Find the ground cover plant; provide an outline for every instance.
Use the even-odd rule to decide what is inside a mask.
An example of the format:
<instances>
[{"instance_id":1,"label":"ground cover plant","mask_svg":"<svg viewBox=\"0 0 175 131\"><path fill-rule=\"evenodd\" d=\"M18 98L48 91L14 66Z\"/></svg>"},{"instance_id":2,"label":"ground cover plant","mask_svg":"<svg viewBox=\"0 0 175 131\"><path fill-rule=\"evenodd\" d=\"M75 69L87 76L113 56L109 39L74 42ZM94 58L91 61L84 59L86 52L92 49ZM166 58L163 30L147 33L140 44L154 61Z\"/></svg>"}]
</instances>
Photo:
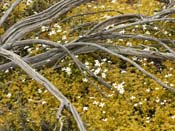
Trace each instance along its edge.
<instances>
[{"instance_id":1,"label":"ground cover plant","mask_svg":"<svg viewBox=\"0 0 175 131\"><path fill-rule=\"evenodd\" d=\"M174 14L175 12L174 1L152 0L91 0L1 0L0 3L0 92L0 130L5 131L21 130L30 131L40 130L43 131L71 130L75 131L79 130L84 131L84 130L95 131L136 130L140 131L144 130L153 131L165 130L169 131L174 130L175 114L174 108L175 106L174 98L175 90L174 84L175 68L174 62L175 58L174 27Z\"/></svg>"}]
</instances>

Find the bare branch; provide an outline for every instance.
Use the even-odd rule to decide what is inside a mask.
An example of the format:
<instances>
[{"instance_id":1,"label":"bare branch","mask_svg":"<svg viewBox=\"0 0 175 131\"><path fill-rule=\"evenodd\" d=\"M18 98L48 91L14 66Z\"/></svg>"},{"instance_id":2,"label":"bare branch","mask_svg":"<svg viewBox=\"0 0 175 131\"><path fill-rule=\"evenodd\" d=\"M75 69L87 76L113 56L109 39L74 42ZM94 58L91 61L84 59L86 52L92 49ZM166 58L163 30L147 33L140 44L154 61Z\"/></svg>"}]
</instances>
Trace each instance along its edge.
<instances>
[{"instance_id":1,"label":"bare branch","mask_svg":"<svg viewBox=\"0 0 175 131\"><path fill-rule=\"evenodd\" d=\"M13 42L22 38L26 34L29 32L34 30L42 26L43 25L48 24L52 22L58 18L59 17L78 5L88 1L89 0L62 0L49 8L43 11L42 12L35 15L30 16L25 19L21 21L20 21L9 28L2 37L2 41L7 43L8 42Z\"/></svg>"},{"instance_id":2,"label":"bare branch","mask_svg":"<svg viewBox=\"0 0 175 131\"><path fill-rule=\"evenodd\" d=\"M2 25L10 14L13 10L22 0L16 0L4 14L1 18L0 21L0 28Z\"/></svg>"},{"instance_id":3,"label":"bare branch","mask_svg":"<svg viewBox=\"0 0 175 131\"><path fill-rule=\"evenodd\" d=\"M123 60L124 60L135 66L135 67L143 73L150 77L150 78L154 80L159 84L166 89L167 89L172 92L175 93L175 89L167 85L153 75L145 70L139 65L133 61L126 57L124 57L124 56L114 52L104 47L97 44L92 43L78 42L73 44L80 45L86 45L93 46L99 48L99 49L104 51L117 57L122 59Z\"/></svg>"},{"instance_id":4,"label":"bare branch","mask_svg":"<svg viewBox=\"0 0 175 131\"><path fill-rule=\"evenodd\" d=\"M34 79L39 83L45 87L48 91L58 99L61 103L62 104L72 113L77 123L79 128L81 131L85 131L86 130L81 119L81 118L75 108L70 102L56 87L47 79L41 75L33 69L17 55L14 53L4 49L0 47L0 55L7 58L8 59L12 60L14 62L30 76Z\"/></svg>"},{"instance_id":5,"label":"bare branch","mask_svg":"<svg viewBox=\"0 0 175 131\"><path fill-rule=\"evenodd\" d=\"M147 51L139 49L136 49L132 47L127 47L115 45L115 46L107 44L100 44L108 49L120 54L124 55L135 56L143 58L148 58L164 60L168 59L169 60L175 60L175 56L171 53L166 53L154 51ZM41 54L38 54L38 55L26 58L23 58L24 61L31 64L33 66L31 67L37 68L41 67L45 65L53 65L53 63L62 59L67 56L67 53L63 52L62 49L56 48L55 48ZM99 48L91 47L84 45L79 46L79 45L66 44L65 47L69 49L72 53L77 55L91 53L99 50L97 49ZM9 48L11 46L15 47L16 46L20 46L20 47L28 45L32 44L31 43L30 38L29 40L25 40L19 41L13 44L14 45L8 44ZM7 63L2 65L0 65L0 70L5 70L10 68L14 68L17 66L12 62Z\"/></svg>"},{"instance_id":6,"label":"bare branch","mask_svg":"<svg viewBox=\"0 0 175 131\"><path fill-rule=\"evenodd\" d=\"M92 34L94 32L98 32L108 26L114 24L116 25L121 24L132 21L138 21L136 20L143 18L139 15L135 14L128 14L126 15L116 16L103 21L98 24L85 34L87 35Z\"/></svg>"}]
</instances>

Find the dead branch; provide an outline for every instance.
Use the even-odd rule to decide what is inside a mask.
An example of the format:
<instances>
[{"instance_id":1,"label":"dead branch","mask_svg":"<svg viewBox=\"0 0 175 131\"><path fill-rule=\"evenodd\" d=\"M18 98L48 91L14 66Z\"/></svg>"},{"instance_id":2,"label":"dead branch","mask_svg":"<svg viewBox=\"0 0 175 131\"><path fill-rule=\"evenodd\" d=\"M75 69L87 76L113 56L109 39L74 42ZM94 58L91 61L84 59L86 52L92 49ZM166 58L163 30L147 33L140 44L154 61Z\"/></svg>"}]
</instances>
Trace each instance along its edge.
<instances>
[{"instance_id":1,"label":"dead branch","mask_svg":"<svg viewBox=\"0 0 175 131\"><path fill-rule=\"evenodd\" d=\"M30 76L35 80L42 85L53 95L58 99L61 103L59 114L60 114L61 111L65 108L69 111L71 112L75 119L79 128L81 131L85 131L86 130L80 116L79 115L75 108L70 102L56 87L48 80L37 72L32 68L17 55L14 53L4 49L0 47L0 55L7 58L8 59L12 60L14 62Z\"/></svg>"},{"instance_id":2,"label":"dead branch","mask_svg":"<svg viewBox=\"0 0 175 131\"><path fill-rule=\"evenodd\" d=\"M1 18L0 21L0 28L2 25L10 14L13 10L22 0L16 0L4 14Z\"/></svg>"}]
</instances>

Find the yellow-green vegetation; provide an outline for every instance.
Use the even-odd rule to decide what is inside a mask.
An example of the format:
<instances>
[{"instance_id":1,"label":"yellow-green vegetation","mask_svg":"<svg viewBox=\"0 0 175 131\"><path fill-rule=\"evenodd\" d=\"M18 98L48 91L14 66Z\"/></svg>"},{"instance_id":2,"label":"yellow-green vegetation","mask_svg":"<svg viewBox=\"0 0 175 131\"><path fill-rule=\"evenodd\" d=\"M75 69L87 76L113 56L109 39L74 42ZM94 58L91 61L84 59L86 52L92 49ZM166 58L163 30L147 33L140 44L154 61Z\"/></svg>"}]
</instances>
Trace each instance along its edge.
<instances>
[{"instance_id":1,"label":"yellow-green vegetation","mask_svg":"<svg viewBox=\"0 0 175 131\"><path fill-rule=\"evenodd\" d=\"M144 75L134 67L128 63L114 57L100 52L77 56L81 61L105 80L115 87L110 91L95 81L91 79L92 81L87 80L81 73L75 64L74 64L68 56L54 65L56 69L44 67L38 71L47 78L69 99L79 112L88 131L171 131L175 131L175 95L164 89L154 81ZM0 72L0 131L21 131L50 131L54 129L59 130L60 123L56 118L57 111L60 103L45 88L38 84L23 72L20 68ZM78 36L82 35L89 29L93 27L91 26L83 27L71 33L71 30L77 26L89 22L98 22L112 16L120 15L120 13L127 14L140 14L149 16L162 9L164 3L161 3L156 0L141 0L140 2L132 0L96 0L96 1L79 6L74 9L51 24L43 27L27 35L26 38L42 38L51 40L60 43L67 43L78 38ZM141 65L145 69L153 74L174 88L175 81L174 80L175 74L174 70L175 66L173 61L160 61L156 62L148 59L142 59L135 57L130 57L135 61ZM0 28L0 34L2 34L6 28L8 28L13 24L26 16L30 15L45 9L51 5L56 1L50 0L33 0L30 4L26 4L26 1L22 2L12 13L2 28ZM78 130L77 126L71 115L65 111L63 115L64 130ZM141 25L133 29L129 28L124 31L128 32L143 33L147 34L150 33L155 36L164 37L161 32L152 31L149 27L145 30L143 30ZM134 46L142 44L140 40L129 39L129 40L107 40L106 42L113 44L126 45L128 41ZM31 48L28 48L24 54L34 55L43 52L43 47L40 45L35 45ZM59 21L81 13L94 12L102 11L106 9L106 12L82 16L77 16L60 23ZM172 29L171 24L160 24L156 26L166 27L168 28L162 28L162 32L168 31L170 37L174 37L172 32L167 30ZM10 3L13 1L8 1L2 0L0 12L2 12L7 9L8 4L6 5L3 3ZM97 84L105 93L108 98L103 97L100 92L96 90L94 84ZM123 89L120 93L117 89L119 87ZM154 43L148 42L144 42L149 45ZM59 63L61 66L57 67Z\"/></svg>"}]
</instances>

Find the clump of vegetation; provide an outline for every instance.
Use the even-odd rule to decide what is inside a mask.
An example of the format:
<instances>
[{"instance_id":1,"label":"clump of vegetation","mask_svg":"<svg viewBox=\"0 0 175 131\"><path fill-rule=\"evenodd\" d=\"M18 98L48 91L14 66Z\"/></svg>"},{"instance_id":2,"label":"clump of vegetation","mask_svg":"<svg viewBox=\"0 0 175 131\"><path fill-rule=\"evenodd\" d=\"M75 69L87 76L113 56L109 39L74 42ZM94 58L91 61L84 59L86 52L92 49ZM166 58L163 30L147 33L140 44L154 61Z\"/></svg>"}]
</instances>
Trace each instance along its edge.
<instances>
[{"instance_id":1,"label":"clump of vegetation","mask_svg":"<svg viewBox=\"0 0 175 131\"><path fill-rule=\"evenodd\" d=\"M83 53L78 53L69 47L68 49L75 54L75 58L78 58L89 70L112 86L110 90L99 82L90 77L87 71L80 71L77 65L70 56L59 56L59 51L56 58L56 54L51 55L49 59L44 59L36 63L28 63L56 86L64 95L75 106L81 117L87 130L105 130L109 131L114 130L150 130L154 131L163 130L175 130L174 124L175 120L175 99L173 93L165 89L159 84L141 72L134 66L130 63L98 50L82 50ZM59 44L66 45L74 40L86 42L90 42L107 44L108 48L129 58L144 69L153 74L170 87L174 88L175 67L172 54L167 55L166 59L164 58L141 57L128 54L129 51L123 54L119 51L128 48L156 53L162 52L164 56L169 53L167 49L162 47L154 41L150 41L141 39L135 39L131 37L129 39L119 38L121 39L105 38L105 34L100 34L97 38L90 35L84 35L102 21L117 16L129 14L138 14L142 21L147 16L152 16L167 6L163 3L156 0L143 0L139 2L130 0L97 0L80 5L67 12L49 24L43 25L39 28L35 30L31 30L23 39L43 39L53 41ZM0 75L0 130L4 131L19 130L32 131L39 130L43 131L58 130L62 127L62 130L79 130L76 122L68 111L64 110L60 119L56 119L59 107L61 103L46 89L28 76L25 72L13 65L13 68L3 69L2 65L9 61L1 58L0 70L2 68ZM175 23L155 22L139 24L122 29L114 30L120 34L141 34L147 36L155 37L161 39L172 40L174 37L173 27ZM38 13L48 8L52 4L56 4L51 0L47 1L41 0L27 0L22 2L16 7L7 20L0 28L0 34L3 35L9 27L27 16ZM30 46L13 48L14 52L22 57L32 57L45 52L54 50L53 48L41 43L34 44ZM2 15L14 1L2 1L1 8ZM93 33L97 33L101 30L110 30L119 25L112 24L101 29ZM174 46L169 42L168 45L174 50ZM134 17L131 22L135 21ZM20 48L24 49L19 52ZM123 26L120 22L119 26Z\"/></svg>"}]
</instances>

